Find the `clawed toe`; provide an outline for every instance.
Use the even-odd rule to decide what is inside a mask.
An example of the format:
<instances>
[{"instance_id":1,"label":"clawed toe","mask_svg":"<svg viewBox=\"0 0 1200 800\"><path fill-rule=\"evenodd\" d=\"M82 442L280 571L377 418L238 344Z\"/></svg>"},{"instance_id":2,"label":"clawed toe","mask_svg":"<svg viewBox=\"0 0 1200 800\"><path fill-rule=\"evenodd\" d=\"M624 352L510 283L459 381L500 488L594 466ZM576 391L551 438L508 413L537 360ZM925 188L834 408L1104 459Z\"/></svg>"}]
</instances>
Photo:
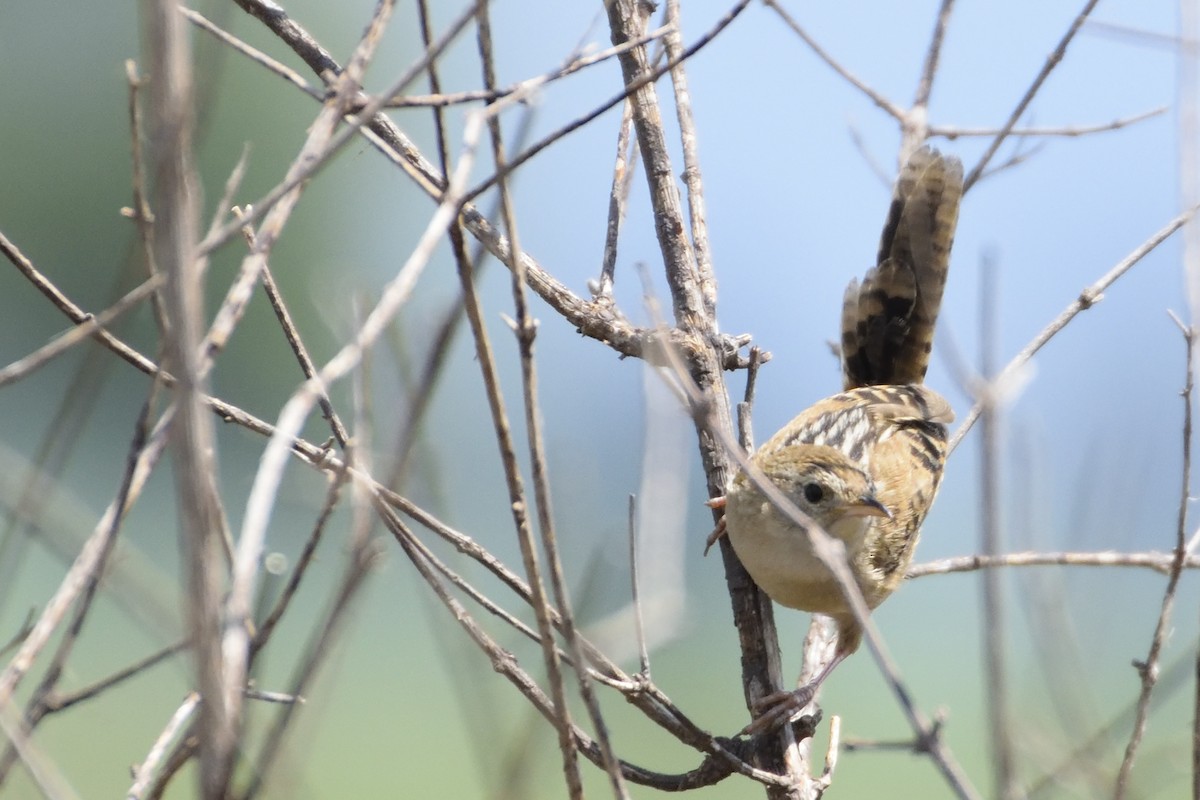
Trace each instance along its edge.
<instances>
[{"instance_id":1,"label":"clawed toe","mask_svg":"<svg viewBox=\"0 0 1200 800\"><path fill-rule=\"evenodd\" d=\"M713 545L721 538L726 535L726 521L723 516L718 522L715 527L706 540L706 545L704 551L705 557ZM718 498L723 504L724 498Z\"/></svg>"},{"instance_id":2,"label":"clawed toe","mask_svg":"<svg viewBox=\"0 0 1200 800\"><path fill-rule=\"evenodd\" d=\"M755 702L754 707L759 716L741 730L740 734L751 736L771 731L787 722L805 707L811 703L815 694L815 687L810 685L791 691L779 691L766 696Z\"/></svg>"}]
</instances>

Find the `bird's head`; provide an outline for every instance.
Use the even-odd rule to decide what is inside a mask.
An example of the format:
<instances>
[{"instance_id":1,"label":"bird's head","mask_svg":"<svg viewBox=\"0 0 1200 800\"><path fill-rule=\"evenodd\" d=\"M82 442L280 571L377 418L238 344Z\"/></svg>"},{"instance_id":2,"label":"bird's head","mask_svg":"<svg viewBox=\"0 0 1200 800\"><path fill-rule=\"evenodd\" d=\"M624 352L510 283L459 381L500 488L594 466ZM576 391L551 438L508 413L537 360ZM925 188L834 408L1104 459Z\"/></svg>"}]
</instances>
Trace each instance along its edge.
<instances>
[{"instance_id":1,"label":"bird's head","mask_svg":"<svg viewBox=\"0 0 1200 800\"><path fill-rule=\"evenodd\" d=\"M877 499L875 486L865 471L840 451L832 447L822 445L800 444L786 447L771 453L759 454L755 460L757 465L802 511L827 530L846 518L880 517L890 518L892 512Z\"/></svg>"}]
</instances>

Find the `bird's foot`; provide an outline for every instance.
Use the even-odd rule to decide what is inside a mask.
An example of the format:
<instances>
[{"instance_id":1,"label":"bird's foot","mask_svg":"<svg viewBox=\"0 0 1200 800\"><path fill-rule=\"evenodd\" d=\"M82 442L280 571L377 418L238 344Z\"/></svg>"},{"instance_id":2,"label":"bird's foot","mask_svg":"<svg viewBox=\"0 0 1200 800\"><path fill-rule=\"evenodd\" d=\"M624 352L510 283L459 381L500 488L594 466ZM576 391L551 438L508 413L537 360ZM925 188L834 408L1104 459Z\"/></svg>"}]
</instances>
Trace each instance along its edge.
<instances>
[{"instance_id":1,"label":"bird's foot","mask_svg":"<svg viewBox=\"0 0 1200 800\"><path fill-rule=\"evenodd\" d=\"M816 685L810 684L791 691L779 691L766 696L755 702L754 710L760 715L742 729L741 734L750 736L769 732L788 722L813 701L817 689Z\"/></svg>"},{"instance_id":2,"label":"bird's foot","mask_svg":"<svg viewBox=\"0 0 1200 800\"><path fill-rule=\"evenodd\" d=\"M725 517L722 516L716 525L714 529L707 538L704 553L705 557L710 549L720 538L726 534L726 524ZM709 500L707 504L710 508L717 509L723 509L725 506L726 499L723 495Z\"/></svg>"}]
</instances>

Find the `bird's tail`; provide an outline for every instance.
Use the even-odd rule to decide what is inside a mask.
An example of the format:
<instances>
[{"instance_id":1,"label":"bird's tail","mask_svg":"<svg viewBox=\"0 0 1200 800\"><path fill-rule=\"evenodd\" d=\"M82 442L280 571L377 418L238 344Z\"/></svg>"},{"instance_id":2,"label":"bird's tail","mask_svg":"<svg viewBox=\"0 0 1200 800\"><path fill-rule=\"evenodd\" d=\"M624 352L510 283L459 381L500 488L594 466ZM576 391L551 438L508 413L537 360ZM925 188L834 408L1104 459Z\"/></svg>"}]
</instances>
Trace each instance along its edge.
<instances>
[{"instance_id":1,"label":"bird's tail","mask_svg":"<svg viewBox=\"0 0 1200 800\"><path fill-rule=\"evenodd\" d=\"M861 283L852 280L844 296L841 343L845 389L863 386L921 383L925 375L947 273L963 187L962 162L926 146L914 152L900 172L882 236L876 266L868 271Z\"/></svg>"}]
</instances>

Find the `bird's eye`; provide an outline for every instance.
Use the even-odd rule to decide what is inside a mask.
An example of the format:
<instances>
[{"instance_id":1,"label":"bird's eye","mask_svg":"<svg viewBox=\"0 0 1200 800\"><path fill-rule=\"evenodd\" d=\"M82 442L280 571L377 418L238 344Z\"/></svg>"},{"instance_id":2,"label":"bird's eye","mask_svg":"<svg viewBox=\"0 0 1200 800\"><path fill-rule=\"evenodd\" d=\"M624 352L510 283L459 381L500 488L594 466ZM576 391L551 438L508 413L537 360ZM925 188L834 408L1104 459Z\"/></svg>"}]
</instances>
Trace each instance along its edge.
<instances>
[{"instance_id":1,"label":"bird's eye","mask_svg":"<svg viewBox=\"0 0 1200 800\"><path fill-rule=\"evenodd\" d=\"M811 482L804 485L803 490L804 496L807 501L814 504L820 502L825 494L823 488L819 483Z\"/></svg>"}]
</instances>

